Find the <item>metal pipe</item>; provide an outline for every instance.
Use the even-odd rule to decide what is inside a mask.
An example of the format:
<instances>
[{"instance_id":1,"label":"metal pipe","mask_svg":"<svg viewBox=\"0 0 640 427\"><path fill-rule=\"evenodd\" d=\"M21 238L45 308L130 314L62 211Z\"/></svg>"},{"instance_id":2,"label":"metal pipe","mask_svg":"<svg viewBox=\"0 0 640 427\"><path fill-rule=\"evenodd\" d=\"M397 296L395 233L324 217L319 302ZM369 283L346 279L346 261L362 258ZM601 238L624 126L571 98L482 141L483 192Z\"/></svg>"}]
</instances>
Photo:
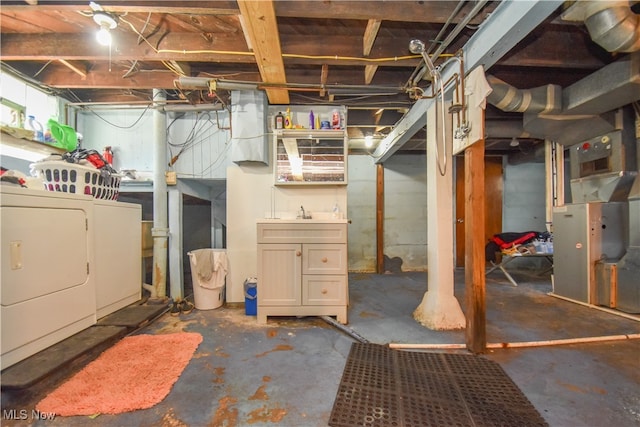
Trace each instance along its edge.
<instances>
[{"instance_id":1,"label":"metal pipe","mask_svg":"<svg viewBox=\"0 0 640 427\"><path fill-rule=\"evenodd\" d=\"M436 62L438 58L457 36L466 26L480 11L488 2L488 0L477 1L473 8L465 18L455 26L452 31L438 47L435 52L431 56L431 62ZM425 73L424 68L421 69L415 77L410 80L410 86L416 86L418 81L422 79Z\"/></svg>"},{"instance_id":2,"label":"metal pipe","mask_svg":"<svg viewBox=\"0 0 640 427\"><path fill-rule=\"evenodd\" d=\"M369 341L350 328L347 327L334 320L334 319L328 316L320 316L321 319L343 332L344 332L353 338L361 343L369 343Z\"/></svg>"},{"instance_id":3,"label":"metal pipe","mask_svg":"<svg viewBox=\"0 0 640 427\"><path fill-rule=\"evenodd\" d=\"M153 196L153 221L152 235L154 243L153 248L153 266L151 299L166 299L166 283L168 238L167 187L165 177L165 167L167 163L166 144L166 115L159 107L153 110L153 131L154 143ZM163 103L166 99L164 91L160 89L153 89L153 99L159 103Z\"/></svg>"}]
</instances>

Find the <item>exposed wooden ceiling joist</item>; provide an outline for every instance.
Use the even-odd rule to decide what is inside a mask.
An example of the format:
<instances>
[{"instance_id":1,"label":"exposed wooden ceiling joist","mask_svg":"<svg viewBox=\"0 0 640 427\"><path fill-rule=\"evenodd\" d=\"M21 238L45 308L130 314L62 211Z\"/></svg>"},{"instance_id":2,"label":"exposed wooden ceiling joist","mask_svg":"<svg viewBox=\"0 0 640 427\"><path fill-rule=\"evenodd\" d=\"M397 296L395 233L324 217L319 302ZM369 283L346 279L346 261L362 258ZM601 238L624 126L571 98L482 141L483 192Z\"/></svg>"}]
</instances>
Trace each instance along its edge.
<instances>
[{"instance_id":1,"label":"exposed wooden ceiling joist","mask_svg":"<svg viewBox=\"0 0 640 427\"><path fill-rule=\"evenodd\" d=\"M239 0L238 5L244 21L248 38L251 42L255 56L264 83L286 84L286 77L281 47L273 1L255 1ZM289 94L286 89L278 89L270 88L265 90L270 104L289 104Z\"/></svg>"}]
</instances>

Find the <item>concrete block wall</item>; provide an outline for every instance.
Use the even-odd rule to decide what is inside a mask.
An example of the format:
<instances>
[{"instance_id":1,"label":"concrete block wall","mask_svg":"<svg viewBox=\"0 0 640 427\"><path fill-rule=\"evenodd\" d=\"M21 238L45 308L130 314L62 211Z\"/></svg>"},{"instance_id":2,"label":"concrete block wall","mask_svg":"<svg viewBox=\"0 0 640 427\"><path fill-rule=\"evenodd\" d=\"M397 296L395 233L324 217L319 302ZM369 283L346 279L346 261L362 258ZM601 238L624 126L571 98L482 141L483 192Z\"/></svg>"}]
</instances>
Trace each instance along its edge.
<instances>
[{"instance_id":1,"label":"concrete block wall","mask_svg":"<svg viewBox=\"0 0 640 427\"><path fill-rule=\"evenodd\" d=\"M348 161L348 167L349 183L347 189L347 196L348 202L347 217L353 221L348 228L348 249L349 271L356 272L374 272L376 268L376 166L372 157L367 155L350 155Z\"/></svg>"},{"instance_id":2,"label":"concrete block wall","mask_svg":"<svg viewBox=\"0 0 640 427\"><path fill-rule=\"evenodd\" d=\"M402 261L402 271L425 271L427 266L427 195L426 156L422 154L395 154L385 164L385 192L384 253L390 258L399 257Z\"/></svg>"},{"instance_id":3,"label":"concrete block wall","mask_svg":"<svg viewBox=\"0 0 640 427\"><path fill-rule=\"evenodd\" d=\"M397 154L390 158L384 165L385 188L384 255L395 259L394 267L401 261L401 271L424 271L427 265L426 235L426 159L424 154L409 155ZM374 272L376 267L376 166L371 156L361 155L353 155L349 157L348 217L353 221L349 228L349 271Z\"/></svg>"}]
</instances>

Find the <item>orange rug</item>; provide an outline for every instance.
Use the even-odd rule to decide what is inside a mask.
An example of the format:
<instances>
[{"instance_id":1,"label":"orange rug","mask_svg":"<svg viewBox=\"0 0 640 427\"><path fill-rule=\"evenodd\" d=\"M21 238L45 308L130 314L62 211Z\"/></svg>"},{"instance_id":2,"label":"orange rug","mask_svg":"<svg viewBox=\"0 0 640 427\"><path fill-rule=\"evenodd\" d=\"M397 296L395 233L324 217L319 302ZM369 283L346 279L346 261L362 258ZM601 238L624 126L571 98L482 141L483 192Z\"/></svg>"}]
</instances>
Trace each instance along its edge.
<instances>
[{"instance_id":1,"label":"orange rug","mask_svg":"<svg viewBox=\"0 0 640 427\"><path fill-rule=\"evenodd\" d=\"M166 397L188 363L203 338L199 333L175 333L159 335L139 335L126 337L106 351L41 401L35 408L42 413L54 413L61 416L92 415L97 414L115 414L152 407Z\"/></svg>"}]
</instances>

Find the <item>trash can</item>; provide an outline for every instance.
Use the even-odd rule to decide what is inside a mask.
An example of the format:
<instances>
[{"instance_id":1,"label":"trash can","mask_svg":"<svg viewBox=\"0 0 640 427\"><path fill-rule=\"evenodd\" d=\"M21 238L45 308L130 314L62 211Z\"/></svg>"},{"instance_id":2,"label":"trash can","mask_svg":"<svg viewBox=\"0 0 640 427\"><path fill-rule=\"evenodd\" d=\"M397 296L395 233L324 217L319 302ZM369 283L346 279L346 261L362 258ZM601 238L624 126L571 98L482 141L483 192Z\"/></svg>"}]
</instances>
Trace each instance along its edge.
<instances>
[{"instance_id":1,"label":"trash can","mask_svg":"<svg viewBox=\"0 0 640 427\"><path fill-rule=\"evenodd\" d=\"M221 249L204 248L188 252L190 263L195 307L199 310L208 310L218 308L224 303L225 295L224 296L227 267L226 249Z\"/></svg>"},{"instance_id":2,"label":"trash can","mask_svg":"<svg viewBox=\"0 0 640 427\"><path fill-rule=\"evenodd\" d=\"M245 315L257 315L257 278L249 278L244 281L245 301Z\"/></svg>"}]
</instances>

